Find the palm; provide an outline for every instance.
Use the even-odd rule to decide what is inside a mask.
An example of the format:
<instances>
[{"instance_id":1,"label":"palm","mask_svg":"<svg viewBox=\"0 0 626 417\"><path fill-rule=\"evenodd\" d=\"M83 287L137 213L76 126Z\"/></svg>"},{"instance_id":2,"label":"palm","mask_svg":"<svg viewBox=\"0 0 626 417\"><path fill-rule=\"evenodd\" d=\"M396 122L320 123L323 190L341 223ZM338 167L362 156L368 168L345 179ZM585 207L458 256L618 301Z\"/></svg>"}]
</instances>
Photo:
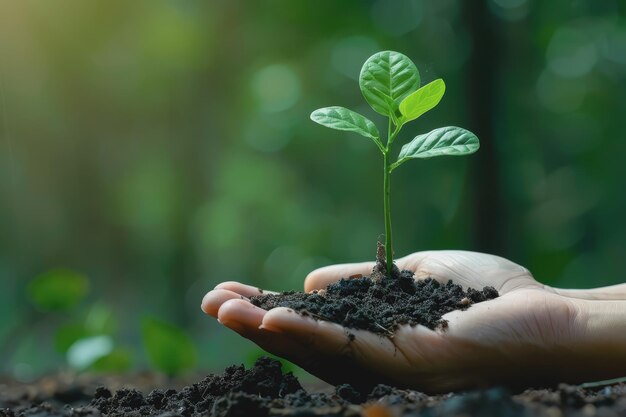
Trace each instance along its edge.
<instances>
[{"instance_id":1,"label":"palm","mask_svg":"<svg viewBox=\"0 0 626 417\"><path fill-rule=\"evenodd\" d=\"M546 360L556 360L549 355L555 346L566 346L574 331L575 306L570 299L560 296L536 281L526 269L505 259L490 255L460 251L432 251L413 254L397 261L399 268L414 271L417 280L431 277L443 282L451 280L465 287L493 286L500 292L500 298L474 305L466 311L454 311L443 316L450 323L446 331L434 331L422 326L401 326L390 339L365 331L346 330L338 324L313 320L280 307L267 312L257 308L241 298L259 294L257 289L237 283L224 283L206 296L202 307L210 314L218 316L221 322L271 352L288 359L331 383L348 382L365 384L381 381L432 391L439 391L498 383L532 383L534 379L545 381L547 376L541 371ZM342 277L371 271L371 262L322 268L309 275L305 283L306 291L324 287ZM349 332L356 337L351 341L348 337ZM510 367L519 367L513 374Z\"/></svg>"}]
</instances>

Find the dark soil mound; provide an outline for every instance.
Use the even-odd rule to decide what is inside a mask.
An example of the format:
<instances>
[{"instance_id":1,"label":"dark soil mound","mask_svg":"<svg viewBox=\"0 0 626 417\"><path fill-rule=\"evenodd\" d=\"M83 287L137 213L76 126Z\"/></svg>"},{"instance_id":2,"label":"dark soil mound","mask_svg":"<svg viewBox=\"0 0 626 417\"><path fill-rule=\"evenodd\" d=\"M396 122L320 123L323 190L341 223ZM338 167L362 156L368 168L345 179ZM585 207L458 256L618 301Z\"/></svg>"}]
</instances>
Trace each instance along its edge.
<instances>
[{"instance_id":1,"label":"dark soil mound","mask_svg":"<svg viewBox=\"0 0 626 417\"><path fill-rule=\"evenodd\" d=\"M222 375L210 375L200 382L184 388L180 391L170 390L155 390L145 397L137 390L119 390L114 395L106 388L99 388L90 404L104 414L119 414L143 416L170 413L186 416L197 415L265 415L261 412L268 409L272 399L281 399L292 394L304 392L299 382L291 373L282 374L280 362L264 357L259 359L251 369L247 370L242 365L228 367Z\"/></svg>"},{"instance_id":2,"label":"dark soil mound","mask_svg":"<svg viewBox=\"0 0 626 417\"><path fill-rule=\"evenodd\" d=\"M378 385L368 393L360 392L349 385L339 385L330 393L311 393L303 389L297 379L292 374L282 374L280 362L261 357L251 369L247 370L242 366L231 366L221 375L210 375L202 381L179 390L154 390L147 396L136 390L122 389L113 394L109 389L102 387L97 389L93 397L85 392L87 388L77 384L73 385L71 398L64 396L70 403L64 403L55 392L48 393L47 399L39 395L32 397L27 393L35 387L25 387L23 394L10 398L5 397L0 388L0 417L47 417L58 416L69 417L130 416L193 417L198 416L231 417L308 416L365 417L472 416L538 416L543 417L566 416L626 416L626 384L616 384L585 388L580 386L562 385L557 389L531 390L515 395L503 388L472 391L467 393L430 396L416 391L399 389L384 385Z\"/></svg>"},{"instance_id":3,"label":"dark soil mound","mask_svg":"<svg viewBox=\"0 0 626 417\"><path fill-rule=\"evenodd\" d=\"M444 314L456 310L465 310L473 304L498 297L498 292L492 287L486 287L479 291L471 288L466 291L460 286L450 281L444 285L433 279L415 280L412 271L397 271L393 279L385 276L373 278L358 276L341 280L328 286L325 290L307 293L289 291L278 294L256 296L250 300L252 304L267 310L277 307L287 307L318 319L338 323L349 328L369 330L376 333L391 334L396 327L403 324L415 325L420 324L432 329L448 324L441 318Z\"/></svg>"}]
</instances>

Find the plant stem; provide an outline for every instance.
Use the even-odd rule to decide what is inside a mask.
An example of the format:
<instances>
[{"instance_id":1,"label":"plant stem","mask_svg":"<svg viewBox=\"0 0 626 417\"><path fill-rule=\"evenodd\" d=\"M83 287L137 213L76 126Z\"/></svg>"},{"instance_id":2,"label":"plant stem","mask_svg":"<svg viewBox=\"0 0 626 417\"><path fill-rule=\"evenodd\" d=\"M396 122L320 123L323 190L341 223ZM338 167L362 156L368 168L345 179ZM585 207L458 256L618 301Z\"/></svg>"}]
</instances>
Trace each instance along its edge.
<instances>
[{"instance_id":1,"label":"plant stem","mask_svg":"<svg viewBox=\"0 0 626 417\"><path fill-rule=\"evenodd\" d=\"M391 212L390 203L390 176L391 172L390 167L390 154L389 143L384 156L384 205L385 227L385 242L386 264L388 276L392 278L393 264L392 234Z\"/></svg>"},{"instance_id":2,"label":"plant stem","mask_svg":"<svg viewBox=\"0 0 626 417\"><path fill-rule=\"evenodd\" d=\"M390 278L392 277L393 265L392 227L391 217L390 196L390 189L391 171L393 170L393 166L391 162L391 150L393 143L399 132L402 126L401 122L396 125L393 131L394 123L393 119L389 117L387 143L383 152L384 160L384 206L385 228L385 243L386 263L387 273Z\"/></svg>"},{"instance_id":3,"label":"plant stem","mask_svg":"<svg viewBox=\"0 0 626 417\"><path fill-rule=\"evenodd\" d=\"M390 163L391 149L393 142L394 136L392 133L392 120L390 116L388 124L388 129L387 142L384 154L384 206L385 228L385 243L386 263L387 273L390 278L392 277L393 265L392 229L390 199L390 183L391 165Z\"/></svg>"}]
</instances>

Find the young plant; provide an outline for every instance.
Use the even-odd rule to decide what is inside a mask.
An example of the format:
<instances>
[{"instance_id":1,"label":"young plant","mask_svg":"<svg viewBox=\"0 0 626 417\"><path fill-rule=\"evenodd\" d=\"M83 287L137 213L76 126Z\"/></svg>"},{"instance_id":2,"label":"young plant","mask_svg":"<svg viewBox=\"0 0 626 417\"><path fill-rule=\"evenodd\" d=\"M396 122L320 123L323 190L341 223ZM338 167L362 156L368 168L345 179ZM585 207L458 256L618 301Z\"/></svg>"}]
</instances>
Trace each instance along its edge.
<instances>
[{"instance_id":1,"label":"young plant","mask_svg":"<svg viewBox=\"0 0 626 417\"><path fill-rule=\"evenodd\" d=\"M313 121L324 126L334 129L354 132L371 139L382 153L384 165L383 177L384 189L385 246L387 275L391 278L393 266L392 227L390 201L390 181L392 171L410 159L422 159L445 155L466 155L476 152L479 148L479 140L474 134L462 128L449 126L440 128L418 136L403 146L396 161L392 162L392 147L403 125L416 119L437 105L445 92L445 84L441 78L420 87L420 75L414 63L406 56L400 53L391 51L382 51L371 56L364 64L360 72L359 85L364 98L375 111L389 118L385 144L381 139L379 131L374 123L362 115L346 108L337 106L322 108L314 111L310 116Z\"/></svg>"}]
</instances>

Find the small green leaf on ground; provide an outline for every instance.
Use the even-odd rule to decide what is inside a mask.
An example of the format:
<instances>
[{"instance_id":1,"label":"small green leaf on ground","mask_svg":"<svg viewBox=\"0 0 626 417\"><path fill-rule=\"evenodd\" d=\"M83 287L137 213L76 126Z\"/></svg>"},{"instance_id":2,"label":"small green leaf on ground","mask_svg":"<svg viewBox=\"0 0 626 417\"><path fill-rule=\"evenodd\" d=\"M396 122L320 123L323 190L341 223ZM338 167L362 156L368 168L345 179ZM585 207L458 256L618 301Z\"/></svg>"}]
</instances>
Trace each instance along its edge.
<instances>
[{"instance_id":1,"label":"small green leaf on ground","mask_svg":"<svg viewBox=\"0 0 626 417\"><path fill-rule=\"evenodd\" d=\"M73 368L79 370L85 370L95 362L101 358L111 353L113 349L113 342L110 336L100 335L78 340L69 348L66 354L69 365Z\"/></svg>"},{"instance_id":2,"label":"small green leaf on ground","mask_svg":"<svg viewBox=\"0 0 626 417\"><path fill-rule=\"evenodd\" d=\"M152 317L147 317L142 320L142 336L143 342L148 358L153 366L157 369L168 375L176 375L190 369L196 364L197 354L195 346L187 334L182 330L176 326Z\"/></svg>"},{"instance_id":3,"label":"small green leaf on ground","mask_svg":"<svg viewBox=\"0 0 626 417\"><path fill-rule=\"evenodd\" d=\"M382 51L371 56L363 65L359 79L360 88L365 99L375 111L387 117L395 112L397 105L408 95L419 88L420 80L419 73L414 63L406 56L400 53L392 51Z\"/></svg>"},{"instance_id":4,"label":"small green leaf on ground","mask_svg":"<svg viewBox=\"0 0 626 417\"><path fill-rule=\"evenodd\" d=\"M122 373L127 371L131 368L132 362L132 353L130 350L122 348L114 348L110 353L94 361L89 368L90 371L108 373Z\"/></svg>"},{"instance_id":5,"label":"small green leaf on ground","mask_svg":"<svg viewBox=\"0 0 626 417\"><path fill-rule=\"evenodd\" d=\"M450 126L436 129L430 132L416 137L409 143L402 147L398 160L392 167L395 168L407 160L415 158L429 158L437 156L446 155L457 156L470 154L476 152L480 146L478 138L471 132L462 128Z\"/></svg>"},{"instance_id":6,"label":"small green leaf on ground","mask_svg":"<svg viewBox=\"0 0 626 417\"><path fill-rule=\"evenodd\" d=\"M415 119L416 119L426 112L432 109L439 103L445 92L445 82L441 79L437 79L426 85L409 95L400 103L399 108L402 115L402 124Z\"/></svg>"},{"instance_id":7,"label":"small green leaf on ground","mask_svg":"<svg viewBox=\"0 0 626 417\"><path fill-rule=\"evenodd\" d=\"M69 269L56 269L45 272L32 280L28 287L28 295L30 300L35 307L44 311L67 311L82 301L88 292L89 282L85 276Z\"/></svg>"},{"instance_id":8,"label":"small green leaf on ground","mask_svg":"<svg viewBox=\"0 0 626 417\"><path fill-rule=\"evenodd\" d=\"M346 108L338 106L332 106L318 109L311 113L311 120L319 124L333 129L353 132L378 141L380 137L379 131L373 122L360 114Z\"/></svg>"}]
</instances>

